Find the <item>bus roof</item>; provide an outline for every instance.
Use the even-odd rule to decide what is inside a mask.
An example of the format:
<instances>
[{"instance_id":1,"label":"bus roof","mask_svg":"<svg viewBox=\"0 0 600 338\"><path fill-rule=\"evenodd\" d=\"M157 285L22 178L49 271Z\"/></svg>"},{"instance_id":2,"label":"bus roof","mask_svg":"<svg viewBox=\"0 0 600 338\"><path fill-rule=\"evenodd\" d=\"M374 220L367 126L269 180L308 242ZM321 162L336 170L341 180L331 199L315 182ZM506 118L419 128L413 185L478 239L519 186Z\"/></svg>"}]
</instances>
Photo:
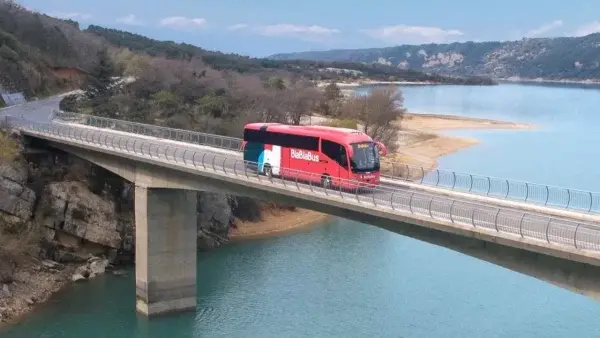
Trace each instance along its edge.
<instances>
[{"instance_id":1,"label":"bus roof","mask_svg":"<svg viewBox=\"0 0 600 338\"><path fill-rule=\"evenodd\" d=\"M300 126L277 123L250 123L245 126L245 129L256 130L267 130L273 132L284 133L307 136L319 137L342 144L347 144L361 142L374 142L367 134L354 129L325 126L317 126L313 125L309 126Z\"/></svg>"}]
</instances>

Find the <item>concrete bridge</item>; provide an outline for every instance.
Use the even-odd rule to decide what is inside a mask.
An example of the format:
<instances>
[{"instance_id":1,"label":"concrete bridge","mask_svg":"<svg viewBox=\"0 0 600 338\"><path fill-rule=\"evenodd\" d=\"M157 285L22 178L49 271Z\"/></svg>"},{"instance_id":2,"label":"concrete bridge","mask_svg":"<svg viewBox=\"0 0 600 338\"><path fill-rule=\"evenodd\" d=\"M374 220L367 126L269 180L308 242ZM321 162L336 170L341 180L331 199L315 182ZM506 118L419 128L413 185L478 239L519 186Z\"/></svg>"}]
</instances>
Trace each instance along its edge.
<instances>
[{"instance_id":1,"label":"concrete bridge","mask_svg":"<svg viewBox=\"0 0 600 338\"><path fill-rule=\"evenodd\" d=\"M370 224L407 236L438 245L541 279L582 294L600 298L600 218L594 214L562 208L554 208L534 202L509 200L429 186L389 176L382 186L362 192L335 189L330 190L294 179L268 178L249 171L239 152L239 140L215 135L196 133L128 122L77 115L55 116L53 121L34 120L25 114L7 119L20 130L25 137L65 151L90 161L115 173L135 184L136 259L136 309L143 314L152 315L196 308L196 215L193 191L215 191L282 202Z\"/></svg>"}]
</instances>

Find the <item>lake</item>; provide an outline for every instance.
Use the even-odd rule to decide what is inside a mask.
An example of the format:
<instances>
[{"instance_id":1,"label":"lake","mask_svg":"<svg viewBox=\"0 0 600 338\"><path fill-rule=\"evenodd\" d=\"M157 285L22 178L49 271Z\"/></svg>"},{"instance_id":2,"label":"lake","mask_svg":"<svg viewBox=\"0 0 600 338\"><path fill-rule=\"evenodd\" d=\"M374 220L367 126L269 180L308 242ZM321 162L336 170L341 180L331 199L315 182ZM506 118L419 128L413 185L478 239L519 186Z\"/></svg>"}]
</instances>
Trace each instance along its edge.
<instances>
[{"instance_id":1,"label":"lake","mask_svg":"<svg viewBox=\"0 0 600 338\"><path fill-rule=\"evenodd\" d=\"M198 256L198 306L196 312L148 320L135 314L135 291L133 269L125 277L103 276L88 283L73 285L23 322L1 335L8 338L35 337L120 337L438 337L442 338L483 337L595 337L600 335L600 325L594 323L600 315L600 303L527 276L445 249L352 221L337 219L302 233L230 245ZM491 87L441 86L403 86L406 107L413 112L448 114L534 123L540 128L533 131L462 131L453 133L481 139L482 144L440 159L442 168L588 190L600 191L596 158L600 124L600 90L594 87L576 86L503 84Z\"/></svg>"}]
</instances>

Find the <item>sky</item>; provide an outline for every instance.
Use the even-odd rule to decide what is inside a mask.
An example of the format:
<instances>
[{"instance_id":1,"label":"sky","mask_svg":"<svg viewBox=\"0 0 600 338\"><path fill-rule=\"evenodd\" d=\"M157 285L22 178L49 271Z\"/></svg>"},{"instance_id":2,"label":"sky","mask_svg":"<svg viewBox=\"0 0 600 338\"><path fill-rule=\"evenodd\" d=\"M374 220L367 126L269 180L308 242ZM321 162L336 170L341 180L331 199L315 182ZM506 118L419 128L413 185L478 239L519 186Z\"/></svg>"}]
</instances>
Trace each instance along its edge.
<instances>
[{"instance_id":1,"label":"sky","mask_svg":"<svg viewBox=\"0 0 600 338\"><path fill-rule=\"evenodd\" d=\"M208 49L259 57L280 53L316 50L383 47L405 44L438 43L460 41L477 41L516 40L526 37L581 36L600 31L600 1L596 0L512 0L494 1L472 0L376 0L366 1L344 0L212 0L173 0L169 1L143 0L109 0L95 1L73 0L16 0L27 8L53 16L78 21L83 28L91 24L133 32L157 39L188 43Z\"/></svg>"}]
</instances>

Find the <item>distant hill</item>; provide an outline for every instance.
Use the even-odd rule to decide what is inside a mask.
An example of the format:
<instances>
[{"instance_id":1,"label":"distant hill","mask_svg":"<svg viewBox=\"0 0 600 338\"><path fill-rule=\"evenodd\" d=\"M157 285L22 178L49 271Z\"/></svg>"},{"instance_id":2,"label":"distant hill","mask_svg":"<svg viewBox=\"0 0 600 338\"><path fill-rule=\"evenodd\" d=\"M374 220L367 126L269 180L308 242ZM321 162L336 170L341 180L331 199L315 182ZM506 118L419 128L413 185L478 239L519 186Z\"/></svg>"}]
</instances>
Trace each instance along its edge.
<instances>
[{"instance_id":1,"label":"distant hill","mask_svg":"<svg viewBox=\"0 0 600 338\"><path fill-rule=\"evenodd\" d=\"M501 79L518 77L523 79L574 80L600 79L600 32L582 37L541 38L528 38L517 41L497 42L473 42L442 44L406 45L382 48L337 50L278 54L268 57L274 60L291 60L295 59L308 60L358 62L384 64L403 69L411 69L453 76L483 76Z\"/></svg>"},{"instance_id":2,"label":"distant hill","mask_svg":"<svg viewBox=\"0 0 600 338\"><path fill-rule=\"evenodd\" d=\"M188 60L195 57L200 57L208 65L217 70L230 70L242 73L264 73L282 71L300 75L313 80L325 80L370 79L382 81L409 81L413 82L422 81L441 83L466 84L495 84L490 78L476 77L450 77L424 73L419 71L402 69L384 64L367 64L350 61L319 62L308 60L290 60L280 61L264 58L251 58L247 56L210 51L193 45L168 41L160 41L136 34L118 30L91 25L84 31L103 38L115 47L127 48L134 52L141 52L154 56L163 56L173 59Z\"/></svg>"}]
</instances>

